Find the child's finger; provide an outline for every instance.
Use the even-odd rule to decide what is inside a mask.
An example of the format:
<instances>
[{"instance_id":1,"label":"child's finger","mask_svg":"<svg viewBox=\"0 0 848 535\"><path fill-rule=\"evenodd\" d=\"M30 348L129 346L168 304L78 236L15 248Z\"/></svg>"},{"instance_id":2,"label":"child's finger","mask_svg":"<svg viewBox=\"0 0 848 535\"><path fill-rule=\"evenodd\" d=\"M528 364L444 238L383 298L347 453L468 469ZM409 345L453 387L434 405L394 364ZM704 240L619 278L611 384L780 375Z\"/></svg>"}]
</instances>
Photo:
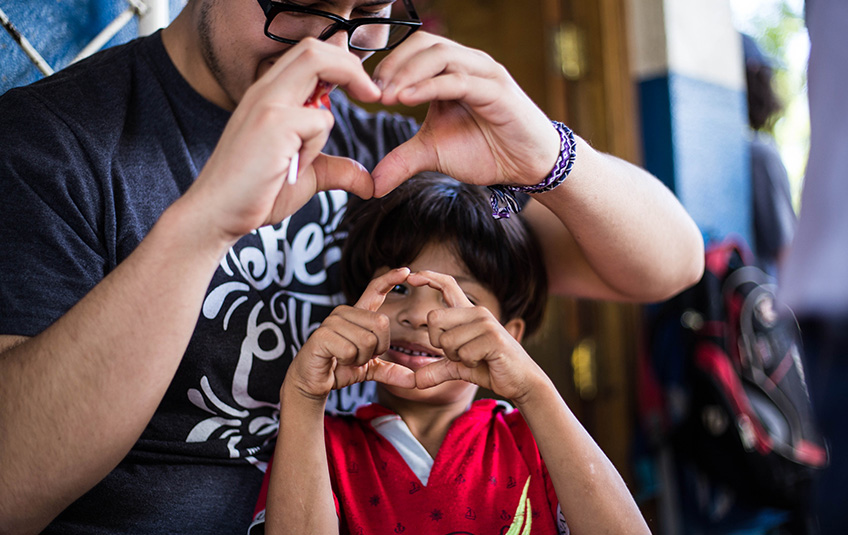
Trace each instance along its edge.
<instances>
[{"instance_id":1,"label":"child's finger","mask_svg":"<svg viewBox=\"0 0 848 535\"><path fill-rule=\"evenodd\" d=\"M367 380L372 380L386 385L395 386L403 388L416 388L416 382L415 373L409 368L374 357L369 364Z\"/></svg>"},{"instance_id":2,"label":"child's finger","mask_svg":"<svg viewBox=\"0 0 848 535\"><path fill-rule=\"evenodd\" d=\"M427 270L409 274L408 278L408 282L414 286L422 286L426 285L434 289L438 290L443 294L445 301L449 307L473 307L473 305L452 276Z\"/></svg>"},{"instance_id":3,"label":"child's finger","mask_svg":"<svg viewBox=\"0 0 848 535\"><path fill-rule=\"evenodd\" d=\"M461 360L458 351L464 344L473 339L497 331L501 326L488 309L481 307L473 307L471 308L441 308L430 311L427 316L428 335L431 344L442 349L450 360L457 361Z\"/></svg>"},{"instance_id":4,"label":"child's finger","mask_svg":"<svg viewBox=\"0 0 848 535\"><path fill-rule=\"evenodd\" d=\"M429 364L416 370L414 375L415 381L415 386L420 389L430 388L451 380L469 380L471 375L470 369L465 367L461 364L449 360L443 359Z\"/></svg>"},{"instance_id":5,"label":"child's finger","mask_svg":"<svg viewBox=\"0 0 848 535\"><path fill-rule=\"evenodd\" d=\"M427 324L432 328L441 331L446 331L459 328L466 330L471 330L474 332L468 337L478 336L483 330L494 330L501 325L488 309L481 307L459 307L457 308L438 308L431 311L427 314Z\"/></svg>"},{"instance_id":6,"label":"child's finger","mask_svg":"<svg viewBox=\"0 0 848 535\"><path fill-rule=\"evenodd\" d=\"M383 314L347 306L340 306L325 320L325 324L331 325L338 333L346 338L358 348L358 353L353 359L344 361L344 365L355 365L360 366L366 363L375 355L384 354L388 349L390 340L389 319Z\"/></svg>"},{"instance_id":7,"label":"child's finger","mask_svg":"<svg viewBox=\"0 0 848 535\"><path fill-rule=\"evenodd\" d=\"M354 306L356 308L373 311L377 311L384 301L388 293L397 285L406 281L411 271L406 267L392 270L372 280Z\"/></svg>"},{"instance_id":8,"label":"child's finger","mask_svg":"<svg viewBox=\"0 0 848 535\"><path fill-rule=\"evenodd\" d=\"M373 354L372 349L377 342L374 334L355 325L353 329L341 329L337 328L329 329L327 334L322 341L320 356L328 360L335 359L339 366L357 366L371 358Z\"/></svg>"}]
</instances>

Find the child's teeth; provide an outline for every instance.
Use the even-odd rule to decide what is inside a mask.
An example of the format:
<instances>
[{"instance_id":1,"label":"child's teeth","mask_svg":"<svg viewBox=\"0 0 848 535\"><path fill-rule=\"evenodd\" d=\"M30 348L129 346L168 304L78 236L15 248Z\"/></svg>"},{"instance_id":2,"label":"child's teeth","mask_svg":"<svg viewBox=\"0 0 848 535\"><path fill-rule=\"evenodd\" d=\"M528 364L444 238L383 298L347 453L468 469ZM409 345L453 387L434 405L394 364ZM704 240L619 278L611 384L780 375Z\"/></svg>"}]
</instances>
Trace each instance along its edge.
<instances>
[{"instance_id":1,"label":"child's teeth","mask_svg":"<svg viewBox=\"0 0 848 535\"><path fill-rule=\"evenodd\" d=\"M426 352L412 351L397 346L392 346L392 349L399 352L412 356L431 357L434 356Z\"/></svg>"}]
</instances>

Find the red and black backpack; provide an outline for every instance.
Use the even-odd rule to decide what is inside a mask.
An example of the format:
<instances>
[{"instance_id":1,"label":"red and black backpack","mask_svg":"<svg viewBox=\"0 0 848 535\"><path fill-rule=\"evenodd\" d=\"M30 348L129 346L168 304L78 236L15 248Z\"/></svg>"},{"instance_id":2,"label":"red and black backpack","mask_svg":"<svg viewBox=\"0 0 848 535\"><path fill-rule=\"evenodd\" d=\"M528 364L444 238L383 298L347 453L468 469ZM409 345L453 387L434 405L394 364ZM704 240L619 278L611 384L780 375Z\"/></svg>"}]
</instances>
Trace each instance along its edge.
<instances>
[{"instance_id":1,"label":"red and black backpack","mask_svg":"<svg viewBox=\"0 0 848 535\"><path fill-rule=\"evenodd\" d=\"M815 425L804 374L803 353L799 328L792 312L775 298L775 280L751 263L748 249L733 240L707 246L705 272L699 283L658 307L650 323L647 357L642 369L652 379L641 386L657 390L641 397L662 401L653 407L653 412L662 411L664 437L678 457L690 461L712 480L732 488L740 499L751 505L792 508L805 490L815 470L827 465L827 448Z\"/></svg>"}]
</instances>

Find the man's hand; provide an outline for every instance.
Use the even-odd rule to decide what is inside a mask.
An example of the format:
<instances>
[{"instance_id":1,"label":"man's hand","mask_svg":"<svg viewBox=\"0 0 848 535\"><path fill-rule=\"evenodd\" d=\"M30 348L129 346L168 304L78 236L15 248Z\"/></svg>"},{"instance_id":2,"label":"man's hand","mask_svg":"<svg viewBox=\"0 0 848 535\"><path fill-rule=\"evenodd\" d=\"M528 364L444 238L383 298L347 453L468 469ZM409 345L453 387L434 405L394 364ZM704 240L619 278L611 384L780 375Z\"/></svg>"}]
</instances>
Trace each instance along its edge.
<instances>
[{"instance_id":1,"label":"man's hand","mask_svg":"<svg viewBox=\"0 0 848 535\"><path fill-rule=\"evenodd\" d=\"M375 79L383 90L381 102L387 105L401 104L411 106L431 102L425 121L417 135L390 153L374 170L375 196L383 196L415 173L428 170L438 171L464 182L488 185L504 183L532 185L539 183L552 168L559 154L559 136L547 118L510 76L506 69L484 53L425 32L416 32L383 60L375 70Z\"/></svg>"},{"instance_id":2,"label":"man's hand","mask_svg":"<svg viewBox=\"0 0 848 535\"><path fill-rule=\"evenodd\" d=\"M318 191L343 189L363 198L372 197L373 184L370 174L359 164L347 158L331 157L320 153L334 124L332 113L328 110L304 105L320 82L343 87L356 99L373 102L379 98L380 91L363 68L358 58L340 47L312 39L305 39L285 53L246 93L231 117L215 150L195 182L185 196L219 234L226 241L233 241L260 226L276 223L298 210ZM295 185L286 181L288 170L295 153L299 153L299 174Z\"/></svg>"}]
</instances>

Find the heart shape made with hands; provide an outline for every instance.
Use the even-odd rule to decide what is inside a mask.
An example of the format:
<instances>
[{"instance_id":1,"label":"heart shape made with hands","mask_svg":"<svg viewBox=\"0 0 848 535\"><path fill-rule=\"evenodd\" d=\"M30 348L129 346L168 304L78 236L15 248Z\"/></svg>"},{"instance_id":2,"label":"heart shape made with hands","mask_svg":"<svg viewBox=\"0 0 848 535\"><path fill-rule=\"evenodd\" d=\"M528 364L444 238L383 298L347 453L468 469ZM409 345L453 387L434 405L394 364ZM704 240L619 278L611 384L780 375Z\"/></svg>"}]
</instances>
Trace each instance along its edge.
<instances>
[{"instance_id":1,"label":"heart shape made with hands","mask_svg":"<svg viewBox=\"0 0 848 535\"><path fill-rule=\"evenodd\" d=\"M299 103L304 109L285 115L291 122L285 125L302 139L298 160L305 172L299 175L290 158L268 158L274 171L278 171L282 159L291 170L290 185L304 177L306 184L284 196L289 206L276 208L277 213L287 215L288 209L303 203L307 194L336 189L344 190L363 198L382 197L416 174L425 171L440 172L465 183L483 185L504 184L537 185L550 171L559 156L560 136L545 114L519 86L505 68L488 55L440 36L419 30L380 60L370 75L363 66L362 57L332 43L306 38L281 55L249 90L256 100L270 99L274 105L292 94L304 99ZM350 159L321 153L330 123L326 114L317 114L310 110L318 102L328 103L324 90L332 84L343 88L352 100L387 106L417 106L428 103L426 116L415 134L385 155L370 172ZM267 113L250 114L252 107L247 105L246 118L265 118ZM280 108L291 112L291 102ZM305 92L307 79L313 85ZM275 128L279 121L269 121ZM273 128L263 123L260 127Z\"/></svg>"},{"instance_id":2,"label":"heart shape made with hands","mask_svg":"<svg viewBox=\"0 0 848 535\"><path fill-rule=\"evenodd\" d=\"M469 309L474 307L452 276L430 271L412 272L407 268L398 268L381 275L372 280L354 307L374 312L379 310L389 292L399 284L407 283L416 287L428 286L442 293L443 298L449 309L464 308ZM406 388L430 388L451 380L464 380L476 383L473 376L465 370L466 366L455 352L445 351L445 358L430 363L414 371L402 365L384 360L376 355L369 364L373 369L368 378L384 384ZM429 331L431 346L442 349L438 337L445 332L447 326L457 323L453 321L443 326L432 326Z\"/></svg>"},{"instance_id":3,"label":"heart shape made with hands","mask_svg":"<svg viewBox=\"0 0 848 535\"><path fill-rule=\"evenodd\" d=\"M423 171L438 171L437 167L436 149L426 142L427 136L415 134L408 140L397 146L379 161L372 172L368 172L357 162L351 158L320 153L315 158L316 173L319 169L336 176L331 184L333 189L339 188L346 189L363 198L374 197L383 197L414 175ZM325 82L319 82L312 94L304 104L304 107L332 109L330 93L335 87ZM290 165L287 181L291 185L296 182L299 164L299 154L296 153ZM360 182L364 173L370 176L371 184L367 187ZM345 173L351 173L348 177L337 176Z\"/></svg>"},{"instance_id":4,"label":"heart shape made with hands","mask_svg":"<svg viewBox=\"0 0 848 535\"><path fill-rule=\"evenodd\" d=\"M487 185L493 182L485 177L497 177L504 173L498 171L499 166L488 140L498 138L487 132L492 128L485 126L467 106L457 101L434 100L430 102L426 117L417 132L410 138L393 149L378 162L369 174L350 158L319 154L315 161L322 160L322 170L334 173L353 173L347 177L335 177L334 187L348 190L363 198L385 196L411 177L421 172L434 171L446 174L466 183ZM304 106L331 109L329 93L333 88L324 82L320 82ZM360 181L364 179L363 173L370 175L371 183L366 187ZM347 166L332 160L347 162ZM475 158L468 155L480 155Z\"/></svg>"}]
</instances>

